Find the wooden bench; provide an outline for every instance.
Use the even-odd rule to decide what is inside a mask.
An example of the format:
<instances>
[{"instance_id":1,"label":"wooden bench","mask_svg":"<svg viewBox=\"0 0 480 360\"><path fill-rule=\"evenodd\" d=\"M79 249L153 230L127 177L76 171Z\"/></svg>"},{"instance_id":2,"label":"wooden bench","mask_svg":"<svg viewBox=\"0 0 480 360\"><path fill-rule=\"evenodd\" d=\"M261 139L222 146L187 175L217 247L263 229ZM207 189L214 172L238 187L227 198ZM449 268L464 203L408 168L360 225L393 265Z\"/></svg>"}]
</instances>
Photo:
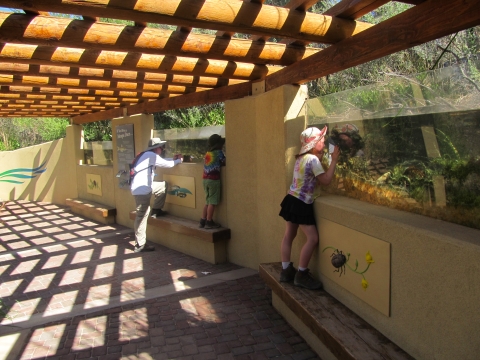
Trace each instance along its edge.
<instances>
[{"instance_id":1,"label":"wooden bench","mask_svg":"<svg viewBox=\"0 0 480 360\"><path fill-rule=\"evenodd\" d=\"M147 223L147 239L209 262L215 264L227 261L226 245L226 241L230 239L231 235L230 229L222 227L214 229L199 228L198 221L182 218L168 214L157 218L149 217ZM129 216L133 221L136 217L136 211L131 211ZM158 231L160 229L165 231Z\"/></svg>"},{"instance_id":2,"label":"wooden bench","mask_svg":"<svg viewBox=\"0 0 480 360\"><path fill-rule=\"evenodd\" d=\"M389 340L365 321L322 289L314 291L295 286L291 283L280 283L281 262L260 264L259 269L260 276L272 290L273 305L283 316L300 334L318 354L323 359L339 359L344 360L363 359L367 360L384 359L412 360L413 358Z\"/></svg>"},{"instance_id":3,"label":"wooden bench","mask_svg":"<svg viewBox=\"0 0 480 360\"><path fill-rule=\"evenodd\" d=\"M101 223L107 224L111 224L115 223L116 208L97 203L92 201L80 199L72 199L68 198L66 201L66 205L70 207L73 212Z\"/></svg>"}]
</instances>

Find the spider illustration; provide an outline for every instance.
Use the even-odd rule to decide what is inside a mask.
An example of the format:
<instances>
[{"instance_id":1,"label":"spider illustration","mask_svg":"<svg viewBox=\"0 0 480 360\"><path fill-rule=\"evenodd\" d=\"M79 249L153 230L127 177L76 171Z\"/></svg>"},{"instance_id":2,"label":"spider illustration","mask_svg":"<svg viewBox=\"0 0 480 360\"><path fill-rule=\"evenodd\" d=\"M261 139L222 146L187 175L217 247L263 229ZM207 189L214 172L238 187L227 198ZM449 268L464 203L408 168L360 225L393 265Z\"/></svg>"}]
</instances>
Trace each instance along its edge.
<instances>
[{"instance_id":1,"label":"spider illustration","mask_svg":"<svg viewBox=\"0 0 480 360\"><path fill-rule=\"evenodd\" d=\"M331 261L332 265L336 268L333 272L339 272L339 276L341 276L343 272L344 275L345 273L345 264L347 260L346 256L342 252L337 249L332 253L331 257Z\"/></svg>"}]
</instances>

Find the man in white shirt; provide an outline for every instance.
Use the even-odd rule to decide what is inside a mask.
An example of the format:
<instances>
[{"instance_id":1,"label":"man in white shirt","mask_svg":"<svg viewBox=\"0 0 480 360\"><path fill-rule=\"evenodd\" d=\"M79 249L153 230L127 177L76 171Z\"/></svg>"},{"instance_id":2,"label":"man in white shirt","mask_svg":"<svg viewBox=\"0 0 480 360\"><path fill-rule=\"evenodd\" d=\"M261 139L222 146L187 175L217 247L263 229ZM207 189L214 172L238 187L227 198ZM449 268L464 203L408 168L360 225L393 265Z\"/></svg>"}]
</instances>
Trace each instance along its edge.
<instances>
[{"instance_id":1,"label":"man in white shirt","mask_svg":"<svg viewBox=\"0 0 480 360\"><path fill-rule=\"evenodd\" d=\"M131 192L135 199L136 207L136 217L134 225L136 243L134 251L139 252L154 251L155 247L146 244L146 236L147 222L149 214L153 217L163 216L167 213L162 210L165 203L166 196L166 192L168 185L165 181L154 181L156 167L169 168L183 162L183 156L180 154L175 155L172 159L165 159L160 156L165 154L165 147L166 141L161 141L160 138L153 138L149 140L148 147L139 157L134 165L134 175L130 186ZM155 198L151 213L150 212L150 203L152 193Z\"/></svg>"}]
</instances>

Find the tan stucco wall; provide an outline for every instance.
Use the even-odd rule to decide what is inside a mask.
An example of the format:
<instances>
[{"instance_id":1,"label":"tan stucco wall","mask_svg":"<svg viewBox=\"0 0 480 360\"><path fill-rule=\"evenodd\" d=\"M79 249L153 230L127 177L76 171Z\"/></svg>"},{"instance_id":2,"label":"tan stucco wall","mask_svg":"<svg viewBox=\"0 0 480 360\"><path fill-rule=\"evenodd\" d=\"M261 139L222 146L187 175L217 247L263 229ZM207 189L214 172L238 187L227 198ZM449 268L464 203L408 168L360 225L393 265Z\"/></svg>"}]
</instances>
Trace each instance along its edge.
<instances>
[{"instance_id":1,"label":"tan stucco wall","mask_svg":"<svg viewBox=\"0 0 480 360\"><path fill-rule=\"evenodd\" d=\"M133 228L133 221L129 219L129 212L135 210L135 204L134 199L128 188L122 190L119 186L118 180L115 176L119 170L125 170L123 169L119 169L116 147L116 127L120 125L129 124L134 124L134 139L135 155L145 150L152 135L153 125L153 115L139 114L140 115L129 116L118 118L112 120L112 130L113 166L113 183L112 185L115 190L115 206L117 210L116 220L119 224Z\"/></svg>"},{"instance_id":2,"label":"tan stucco wall","mask_svg":"<svg viewBox=\"0 0 480 360\"><path fill-rule=\"evenodd\" d=\"M477 337L480 332L480 308L477 303L480 296L480 231L462 226L414 214L365 203L358 200L335 196L325 196L316 200L315 207L317 217L332 221L361 233L389 242L391 246L391 317L384 316L324 276L319 275L317 262L310 265L321 278L326 290L417 359L477 359L480 352L480 342Z\"/></svg>"},{"instance_id":3,"label":"tan stucco wall","mask_svg":"<svg viewBox=\"0 0 480 360\"><path fill-rule=\"evenodd\" d=\"M278 215L279 205L290 183L293 163L291 154L297 150L299 135L305 125L304 110L303 106L306 98L306 87L286 86L265 93L225 103L226 118L227 187L228 209L227 207L228 225L232 233L232 239L228 245L229 261L256 269L261 262L279 261L279 242L283 236L284 222Z\"/></svg>"},{"instance_id":4,"label":"tan stucco wall","mask_svg":"<svg viewBox=\"0 0 480 360\"><path fill-rule=\"evenodd\" d=\"M105 205L114 207L116 206L115 193L116 187L111 185L114 180L113 167L111 166L85 165L77 165L76 169L77 173L78 195L79 199L88 200ZM101 190L102 196L94 194L88 192L87 185L87 174L100 175L102 185Z\"/></svg>"},{"instance_id":5,"label":"tan stucco wall","mask_svg":"<svg viewBox=\"0 0 480 360\"><path fill-rule=\"evenodd\" d=\"M19 168L28 169L37 168L45 162L46 171L32 179L16 179L24 182L21 184L14 184L6 182L0 182L0 198L4 200L23 200L53 202L59 204L65 204L65 199L71 197L77 197L76 174L76 159L78 159L79 153L75 147L79 147L81 128L78 126L69 126L67 129L67 134L65 138L59 140L25 148L13 151L0 152L0 173L10 170ZM9 177L3 177L3 181Z\"/></svg>"}]
</instances>

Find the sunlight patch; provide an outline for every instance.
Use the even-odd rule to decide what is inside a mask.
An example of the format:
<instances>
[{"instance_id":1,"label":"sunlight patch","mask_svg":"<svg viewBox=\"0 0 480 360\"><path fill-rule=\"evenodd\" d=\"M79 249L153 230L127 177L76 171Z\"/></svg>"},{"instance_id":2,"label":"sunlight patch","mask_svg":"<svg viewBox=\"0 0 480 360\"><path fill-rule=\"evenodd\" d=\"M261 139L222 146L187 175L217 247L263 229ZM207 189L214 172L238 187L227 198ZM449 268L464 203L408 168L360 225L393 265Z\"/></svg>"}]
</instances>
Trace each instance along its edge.
<instances>
[{"instance_id":1,"label":"sunlight patch","mask_svg":"<svg viewBox=\"0 0 480 360\"><path fill-rule=\"evenodd\" d=\"M38 305L42 298L34 298L36 299L31 299L20 301L16 301L9 310L6 317L2 320L1 325L7 325L12 322L14 322L18 319L24 321L28 320L36 311Z\"/></svg>"},{"instance_id":2,"label":"sunlight patch","mask_svg":"<svg viewBox=\"0 0 480 360\"><path fill-rule=\"evenodd\" d=\"M125 259L123 262L123 269L122 273L125 274L141 271L143 270L143 260L140 256L135 258Z\"/></svg>"},{"instance_id":3,"label":"sunlight patch","mask_svg":"<svg viewBox=\"0 0 480 360\"><path fill-rule=\"evenodd\" d=\"M120 315L119 341L131 341L135 339L143 338L148 336L149 326L147 309L144 307L136 309L123 311Z\"/></svg>"},{"instance_id":4,"label":"sunlight patch","mask_svg":"<svg viewBox=\"0 0 480 360\"><path fill-rule=\"evenodd\" d=\"M54 294L51 298L49 304L43 314L44 317L49 316L71 312L75 303L78 294L78 290L74 290L66 293Z\"/></svg>"},{"instance_id":5,"label":"sunlight patch","mask_svg":"<svg viewBox=\"0 0 480 360\"><path fill-rule=\"evenodd\" d=\"M145 297L145 286L143 277L139 277L137 278L130 279L122 282L120 298L120 302L124 302L132 300L141 299Z\"/></svg>"},{"instance_id":6,"label":"sunlight patch","mask_svg":"<svg viewBox=\"0 0 480 360\"><path fill-rule=\"evenodd\" d=\"M41 259L34 259L36 260L24 261L18 264L18 265L11 273L10 275L15 275L27 273L32 272L32 271L36 266L40 260Z\"/></svg>"},{"instance_id":7,"label":"sunlight patch","mask_svg":"<svg viewBox=\"0 0 480 360\"><path fill-rule=\"evenodd\" d=\"M107 327L108 323L108 315L103 315L103 316L91 318L84 320L80 321L77 327L76 334L72 346L71 350L75 351L89 349L96 347L104 346L106 342L105 335L106 337L105 331Z\"/></svg>"},{"instance_id":8,"label":"sunlight patch","mask_svg":"<svg viewBox=\"0 0 480 360\"><path fill-rule=\"evenodd\" d=\"M102 259L110 257L114 257L117 255L118 247L117 245L109 245L111 246L106 246L101 249L100 259Z\"/></svg>"},{"instance_id":9,"label":"sunlight patch","mask_svg":"<svg viewBox=\"0 0 480 360\"><path fill-rule=\"evenodd\" d=\"M66 258L67 258L68 254L64 254L62 255L52 256L48 258L44 265L43 265L42 269L47 269L51 268L60 267L63 263Z\"/></svg>"},{"instance_id":10,"label":"sunlight patch","mask_svg":"<svg viewBox=\"0 0 480 360\"><path fill-rule=\"evenodd\" d=\"M96 266L95 271L93 276L93 280L101 279L103 278L112 277L114 273L115 262L110 262L108 263L100 264Z\"/></svg>"},{"instance_id":11,"label":"sunlight patch","mask_svg":"<svg viewBox=\"0 0 480 360\"><path fill-rule=\"evenodd\" d=\"M70 270L66 271L62 278L62 279L59 285L60 286L75 284L80 283L83 281L87 268L78 268L80 269Z\"/></svg>"},{"instance_id":12,"label":"sunlight patch","mask_svg":"<svg viewBox=\"0 0 480 360\"><path fill-rule=\"evenodd\" d=\"M112 285L110 284L103 284L105 285L93 286L90 288L86 299L84 308L86 309L105 305L109 305L111 289Z\"/></svg>"},{"instance_id":13,"label":"sunlight patch","mask_svg":"<svg viewBox=\"0 0 480 360\"><path fill-rule=\"evenodd\" d=\"M92 260L93 251L95 251L93 249L89 249L87 250L79 251L75 254L73 260L72 258L71 264L75 264L84 262L88 262L91 260Z\"/></svg>"}]
</instances>

